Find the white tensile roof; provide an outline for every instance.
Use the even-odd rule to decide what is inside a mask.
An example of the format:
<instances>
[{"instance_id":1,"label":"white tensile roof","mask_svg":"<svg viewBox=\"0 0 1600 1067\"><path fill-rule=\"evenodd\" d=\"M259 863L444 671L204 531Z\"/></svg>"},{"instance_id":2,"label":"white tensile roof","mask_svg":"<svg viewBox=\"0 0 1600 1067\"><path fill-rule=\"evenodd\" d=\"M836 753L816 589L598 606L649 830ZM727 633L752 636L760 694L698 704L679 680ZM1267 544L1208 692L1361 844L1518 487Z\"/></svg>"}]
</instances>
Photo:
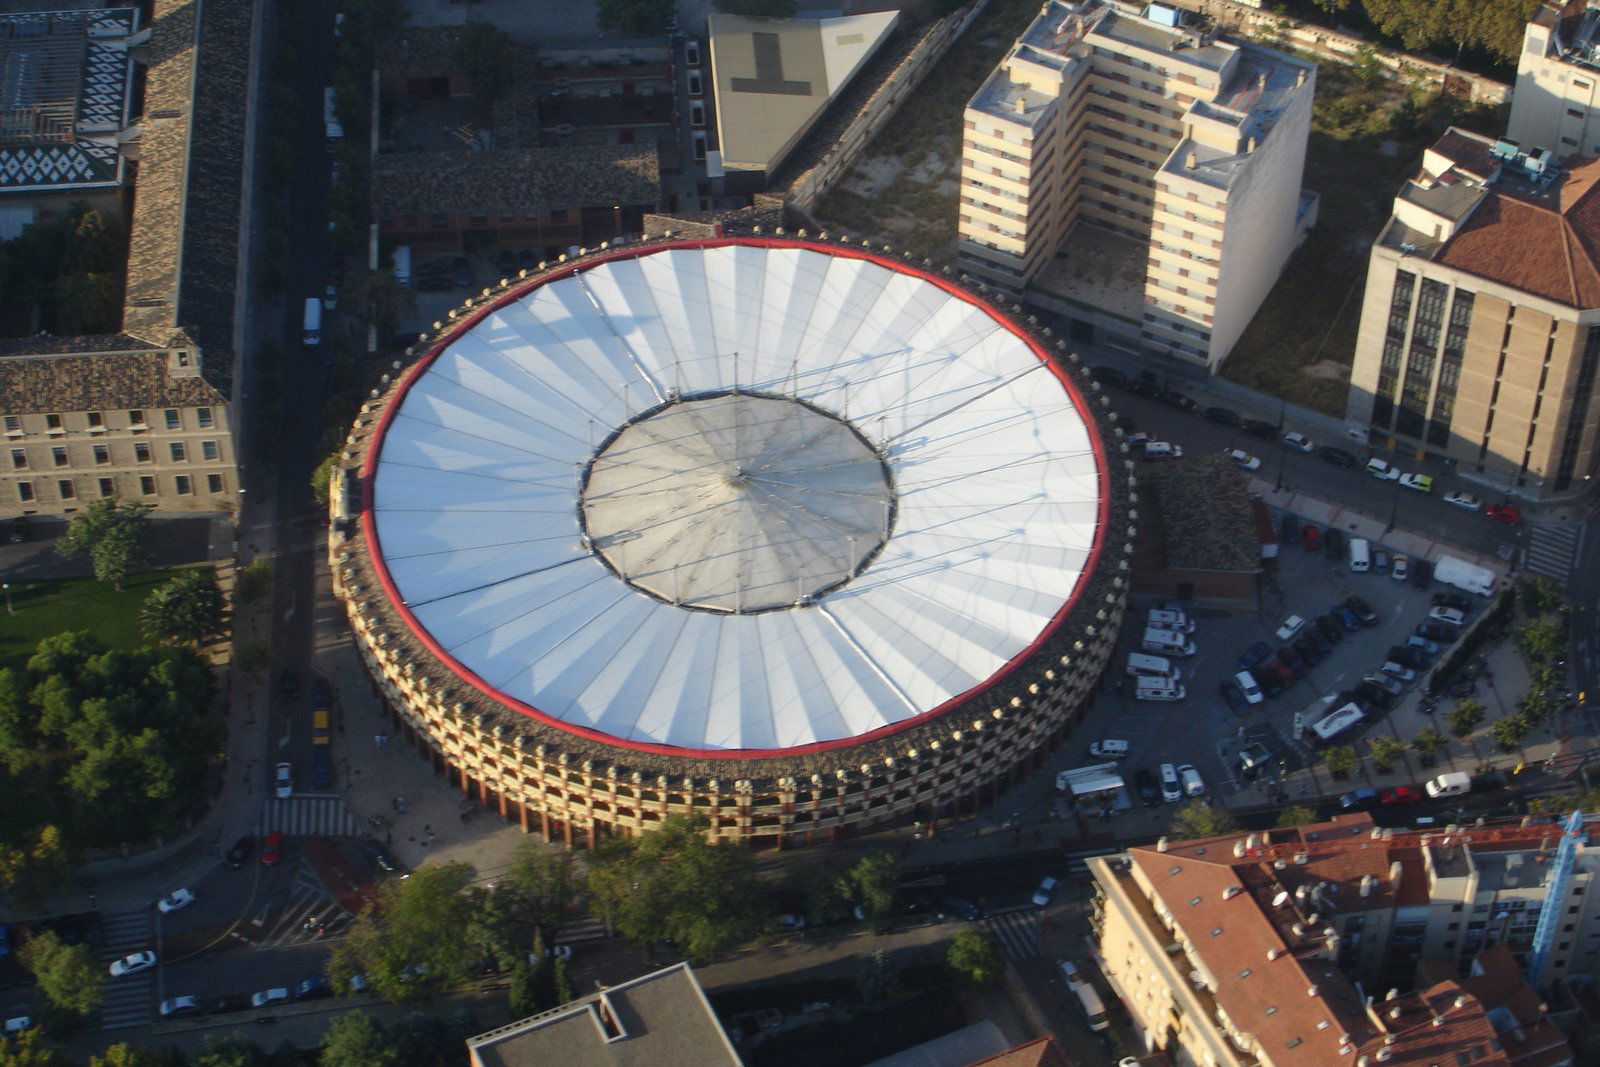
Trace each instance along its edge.
<instances>
[{"instance_id":1,"label":"white tensile roof","mask_svg":"<svg viewBox=\"0 0 1600 1067\"><path fill-rule=\"evenodd\" d=\"M624 744L745 755L836 742L901 726L982 687L1048 633L1081 581L1095 545L1103 485L1094 437L1064 383L1025 340L983 308L915 274L828 249L735 242L628 253L520 292L451 341L397 399L372 460L374 546L419 634L475 684L559 724Z\"/></svg>"}]
</instances>

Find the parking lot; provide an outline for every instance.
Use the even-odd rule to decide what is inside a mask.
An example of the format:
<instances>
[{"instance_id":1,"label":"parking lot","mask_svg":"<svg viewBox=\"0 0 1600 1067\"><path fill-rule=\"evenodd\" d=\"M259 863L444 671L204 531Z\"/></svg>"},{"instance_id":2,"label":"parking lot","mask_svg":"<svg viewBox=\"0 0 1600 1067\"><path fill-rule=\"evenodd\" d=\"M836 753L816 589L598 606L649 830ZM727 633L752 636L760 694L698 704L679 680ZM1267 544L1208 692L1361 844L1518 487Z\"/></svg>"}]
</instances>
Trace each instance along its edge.
<instances>
[{"instance_id":1,"label":"parking lot","mask_svg":"<svg viewBox=\"0 0 1600 1067\"><path fill-rule=\"evenodd\" d=\"M1366 574L1350 570L1348 537L1340 537L1336 559L1328 553L1326 528L1316 527L1315 548L1308 547L1300 516L1295 517L1296 544L1285 544L1262 578L1260 608L1254 615L1186 610L1194 624L1195 655L1171 660L1180 668L1187 699L1173 703L1135 700L1135 679L1125 676L1103 697L1076 736L1085 746L1100 738L1127 740L1130 749L1119 767L1133 805L1140 803L1134 777L1140 768L1158 775L1161 763L1193 764L1202 776L1210 803L1231 807L1279 803L1314 803L1360 786L1419 783L1428 776L1452 769L1471 770L1476 760L1469 743L1454 740L1436 768L1424 770L1410 753L1381 782L1364 767L1337 781L1319 763L1310 724L1344 704L1366 676L1381 673L1392 646L1403 646L1428 619L1434 594L1458 592L1433 582L1420 589L1415 583L1414 561L1404 582L1393 578L1393 548L1371 542L1373 566ZM1314 631L1327 649L1319 662L1299 664L1295 675L1264 685L1260 701L1232 708L1219 689L1238 675L1242 658L1253 649L1274 659L1289 644L1276 633L1290 615L1304 619L1298 642ZM1407 680L1387 675L1400 691L1388 710L1369 703L1365 719L1330 742L1365 750L1364 739L1384 734L1406 743L1426 726L1448 733L1441 718L1452 702L1442 698L1435 713L1420 711L1426 667ZM1132 604L1116 660L1120 672L1129 652L1139 652L1151 599ZM1358 597L1370 611L1340 621L1337 611L1350 597ZM1240 767L1239 752L1255 742L1266 748L1253 751L1259 768L1248 774ZM1488 600L1473 596L1468 625L1486 609ZM1479 696L1496 716L1498 696L1487 692ZM1087 752L1073 751L1067 761L1093 763ZM1438 641L1439 653L1423 660L1434 663L1448 651L1448 641ZM1378 550L1389 557L1380 571ZM1281 529L1283 513L1273 513Z\"/></svg>"}]
</instances>

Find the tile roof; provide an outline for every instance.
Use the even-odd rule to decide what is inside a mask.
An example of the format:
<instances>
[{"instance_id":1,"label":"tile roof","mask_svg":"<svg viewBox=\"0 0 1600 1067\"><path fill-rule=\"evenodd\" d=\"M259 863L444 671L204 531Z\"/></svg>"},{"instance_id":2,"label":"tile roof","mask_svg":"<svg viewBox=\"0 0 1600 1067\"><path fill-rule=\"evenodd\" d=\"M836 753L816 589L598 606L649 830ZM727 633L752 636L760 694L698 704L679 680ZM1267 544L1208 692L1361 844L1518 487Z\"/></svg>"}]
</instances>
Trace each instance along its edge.
<instances>
[{"instance_id":1,"label":"tile roof","mask_svg":"<svg viewBox=\"0 0 1600 1067\"><path fill-rule=\"evenodd\" d=\"M1600 199L1595 190L1600 181L1600 158L1579 163L1562 181L1557 194L1539 196L1505 182L1489 186L1489 193L1434 258L1437 262L1574 308L1600 308Z\"/></svg>"},{"instance_id":2,"label":"tile roof","mask_svg":"<svg viewBox=\"0 0 1600 1067\"><path fill-rule=\"evenodd\" d=\"M225 403L226 398L202 377L173 377L168 373L168 354L120 334L101 338L75 338L71 341L104 341L102 345L68 348L60 354L13 353L19 342L0 344L0 409L9 414L86 411L109 409L213 406Z\"/></svg>"},{"instance_id":3,"label":"tile roof","mask_svg":"<svg viewBox=\"0 0 1600 1067\"><path fill-rule=\"evenodd\" d=\"M1224 455L1198 455L1175 462L1169 460L1140 463L1138 473L1140 488L1152 497L1164 551L1163 566L1172 569L1224 570L1253 572L1260 569L1260 548L1246 480Z\"/></svg>"},{"instance_id":4,"label":"tile roof","mask_svg":"<svg viewBox=\"0 0 1600 1067\"><path fill-rule=\"evenodd\" d=\"M1471 135L1452 127L1445 132L1432 146L1432 150L1450 160L1453 164L1482 181L1486 181L1498 168L1498 164L1489 152L1494 142L1484 138Z\"/></svg>"},{"instance_id":5,"label":"tile roof","mask_svg":"<svg viewBox=\"0 0 1600 1067\"><path fill-rule=\"evenodd\" d=\"M563 147L381 154L375 162L372 185L375 212L381 220L407 215L424 216L436 213L538 212L552 208L630 206L654 206L660 201L660 177L655 147L625 146L577 146Z\"/></svg>"},{"instance_id":6,"label":"tile roof","mask_svg":"<svg viewBox=\"0 0 1600 1067\"><path fill-rule=\"evenodd\" d=\"M1046 1036L1014 1047L995 1056L972 1063L967 1067L1071 1067L1071 1063L1050 1037Z\"/></svg>"}]
</instances>

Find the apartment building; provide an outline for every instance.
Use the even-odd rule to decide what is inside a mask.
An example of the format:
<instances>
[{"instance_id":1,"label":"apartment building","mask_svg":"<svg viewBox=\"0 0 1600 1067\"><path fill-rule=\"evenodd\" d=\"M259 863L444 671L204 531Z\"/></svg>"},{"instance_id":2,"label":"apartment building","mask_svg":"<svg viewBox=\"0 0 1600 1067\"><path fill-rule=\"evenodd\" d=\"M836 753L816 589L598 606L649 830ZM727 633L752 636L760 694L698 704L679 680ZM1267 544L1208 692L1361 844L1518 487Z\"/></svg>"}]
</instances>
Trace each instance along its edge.
<instances>
[{"instance_id":1,"label":"apartment building","mask_svg":"<svg viewBox=\"0 0 1600 1067\"><path fill-rule=\"evenodd\" d=\"M1373 440L1393 449L1450 460L1463 477L1477 481L1493 492L1546 501L1583 492L1600 461L1595 396L1600 353L1600 160L1578 161L1566 171L1545 151L1524 152L1511 143L1451 128L1424 155L1420 172L1399 191L1389 221L1371 251L1346 417L1368 428Z\"/></svg>"},{"instance_id":2,"label":"apartment building","mask_svg":"<svg viewBox=\"0 0 1600 1067\"><path fill-rule=\"evenodd\" d=\"M1526 28L1506 136L1527 149L1545 148L1559 157L1600 154L1600 49L1600 0L1539 6Z\"/></svg>"},{"instance_id":3,"label":"apartment building","mask_svg":"<svg viewBox=\"0 0 1600 1067\"><path fill-rule=\"evenodd\" d=\"M1561 908L1544 973L1552 985L1592 980L1600 938L1600 906L1587 891L1600 871L1600 853L1581 843L1570 877L1557 883L1551 877L1560 826L1523 821L1412 831L1381 829L1364 813L1295 828L1142 847L1088 861L1096 890L1093 913L1096 958L1104 977L1129 1011L1148 1050L1162 1049L1179 1061L1209 1064L1456 1063L1560 1065L1573 1062L1573 1053L1515 967L1528 953L1542 909Z\"/></svg>"},{"instance_id":4,"label":"apartment building","mask_svg":"<svg viewBox=\"0 0 1600 1067\"><path fill-rule=\"evenodd\" d=\"M1085 225L1118 234L1145 249L1128 302L1118 315L1127 325L1124 345L1212 372L1226 358L1315 216L1315 197L1300 189L1317 70L1313 64L1252 44L1226 39L1188 13L1155 4L1139 7L1117 0L1050 0L968 104L964 114L958 256L961 269L1012 294L1022 294ZM1068 303L1106 302L1067 291Z\"/></svg>"}]
</instances>

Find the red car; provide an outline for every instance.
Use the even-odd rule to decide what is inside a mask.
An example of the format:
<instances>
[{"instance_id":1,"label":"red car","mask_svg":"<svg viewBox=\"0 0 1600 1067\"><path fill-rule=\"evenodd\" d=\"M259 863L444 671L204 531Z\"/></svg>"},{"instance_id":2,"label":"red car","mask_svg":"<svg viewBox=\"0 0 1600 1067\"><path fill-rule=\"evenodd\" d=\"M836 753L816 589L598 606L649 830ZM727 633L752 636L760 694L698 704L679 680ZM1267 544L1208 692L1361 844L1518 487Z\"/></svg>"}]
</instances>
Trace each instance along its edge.
<instances>
[{"instance_id":1,"label":"red car","mask_svg":"<svg viewBox=\"0 0 1600 1067\"><path fill-rule=\"evenodd\" d=\"M281 861L284 834L279 831L274 831L265 836L259 861L264 865L274 865Z\"/></svg>"},{"instance_id":2,"label":"red car","mask_svg":"<svg viewBox=\"0 0 1600 1067\"><path fill-rule=\"evenodd\" d=\"M1398 786L1386 788L1380 791L1379 798L1382 805L1394 805L1414 803L1422 799L1420 791L1413 786Z\"/></svg>"},{"instance_id":3,"label":"red car","mask_svg":"<svg viewBox=\"0 0 1600 1067\"><path fill-rule=\"evenodd\" d=\"M1317 551L1320 547L1320 530L1316 525L1307 523L1302 528L1302 538L1305 549L1309 551Z\"/></svg>"},{"instance_id":4,"label":"red car","mask_svg":"<svg viewBox=\"0 0 1600 1067\"><path fill-rule=\"evenodd\" d=\"M1487 516L1493 520L1512 525L1520 524L1521 520L1520 510L1514 505L1505 504L1490 505L1486 510Z\"/></svg>"}]
</instances>

